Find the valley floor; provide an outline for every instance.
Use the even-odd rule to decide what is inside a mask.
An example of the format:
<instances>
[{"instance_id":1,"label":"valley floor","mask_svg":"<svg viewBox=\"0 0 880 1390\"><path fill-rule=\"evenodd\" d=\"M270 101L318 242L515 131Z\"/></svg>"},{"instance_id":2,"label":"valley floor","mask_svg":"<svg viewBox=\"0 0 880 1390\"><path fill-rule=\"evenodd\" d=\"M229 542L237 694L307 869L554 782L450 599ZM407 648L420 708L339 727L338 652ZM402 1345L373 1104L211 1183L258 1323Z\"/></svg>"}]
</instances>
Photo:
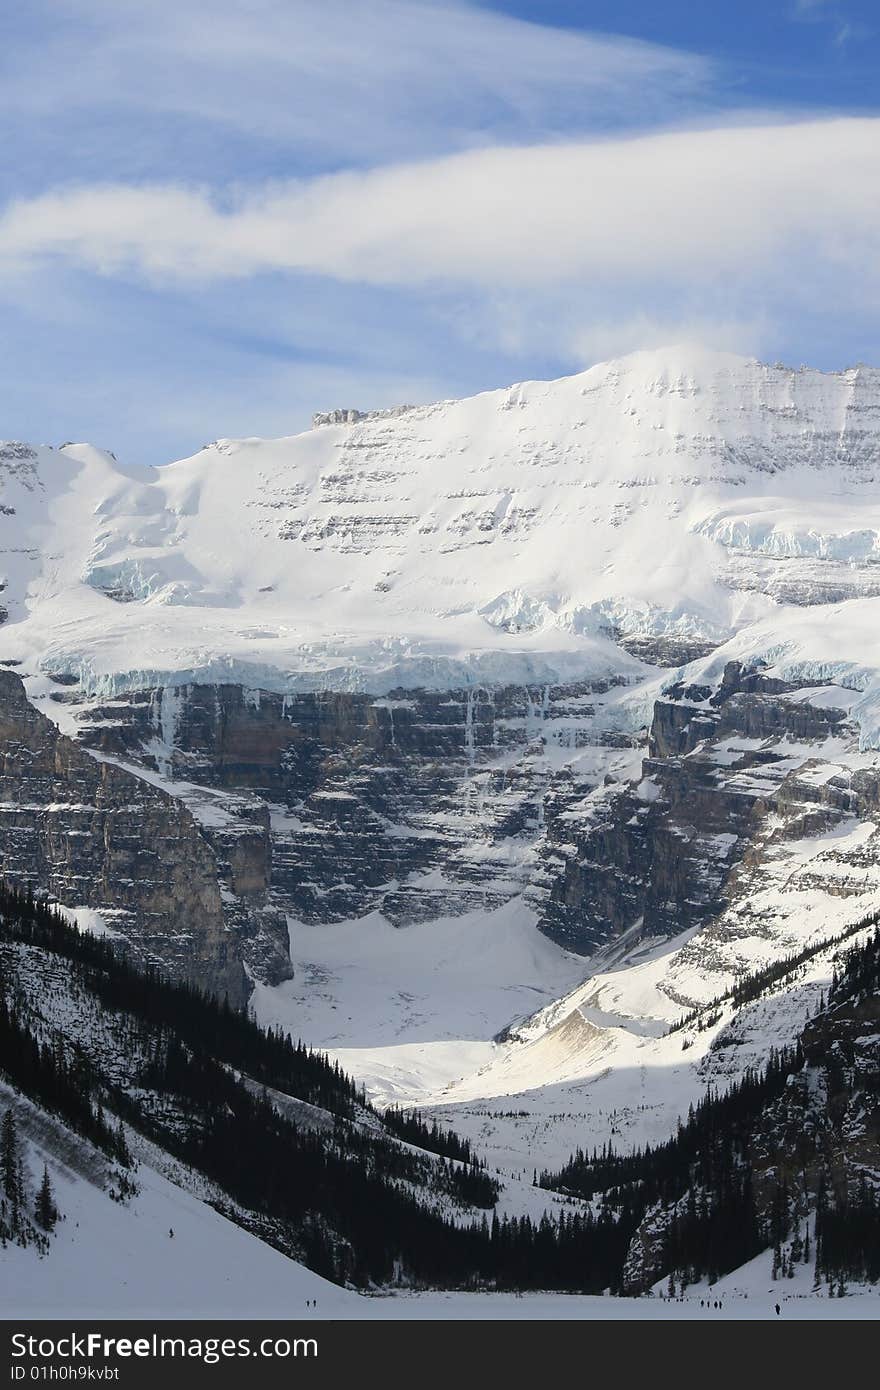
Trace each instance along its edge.
<instances>
[{"instance_id":1,"label":"valley floor","mask_svg":"<svg viewBox=\"0 0 880 1390\"><path fill-rule=\"evenodd\" d=\"M366 1296L338 1287L277 1252L142 1162L136 1173L140 1191L130 1203L116 1204L87 1181L55 1167L56 1195L66 1218L58 1227L48 1257L12 1246L0 1251L0 1317L26 1320L95 1318L345 1320L776 1320L775 1305L780 1304L779 1320L874 1320L880 1317L880 1292L852 1287L846 1298L817 1295L812 1288L812 1269L803 1266L794 1280L771 1280L769 1252L712 1286L693 1286L683 1298L673 1300L660 1293L637 1299L551 1294L400 1292ZM721 1309L707 1306L720 1299Z\"/></svg>"},{"instance_id":2,"label":"valley floor","mask_svg":"<svg viewBox=\"0 0 880 1390\"><path fill-rule=\"evenodd\" d=\"M393 1319L434 1320L502 1320L665 1321L669 1320L736 1321L778 1320L775 1311L776 1298L772 1293L733 1296L718 1310L700 1304L700 1297L693 1294L679 1301L656 1298L617 1298L573 1295L525 1294L520 1298L512 1295L433 1294L398 1296L368 1301L387 1304L389 1309L377 1315ZM841 1299L809 1296L783 1297L778 1321L875 1320L880 1316L880 1294L870 1292Z\"/></svg>"},{"instance_id":3,"label":"valley floor","mask_svg":"<svg viewBox=\"0 0 880 1390\"><path fill-rule=\"evenodd\" d=\"M623 1148L666 1141L681 1116L712 1086L724 1089L748 1066L762 1066L771 1048L786 1045L816 1008L831 979L833 946L805 966L796 984L740 1010L717 1008L711 1027L666 1033L685 1008L665 991L671 979L676 989L705 990L698 966L686 962L690 932L668 941L636 943L628 954L590 960L561 950L539 933L535 916L519 897L498 908L396 929L377 912L357 921L309 926L290 920L290 947L296 976L278 987L257 984L252 1003L260 1024L289 1030L309 1045L326 1051L365 1088L374 1105L414 1106L464 1136L501 1179L514 1209L531 1214L543 1204L531 1184L534 1170L558 1170L579 1146ZM847 898L830 915L823 934L830 938L857 914ZM766 965L769 945L760 938L737 944L754 967ZM712 1043L727 1030L732 1046L713 1050ZM792 945L813 939L809 923Z\"/></svg>"},{"instance_id":4,"label":"valley floor","mask_svg":"<svg viewBox=\"0 0 880 1390\"><path fill-rule=\"evenodd\" d=\"M257 983L252 1003L260 1024L284 1028L311 1045L327 1050L367 1088L377 1104L423 1104L428 1097L439 1097L449 1085L489 1064L496 1052L492 1037L516 1019L527 1017L583 981L587 962L557 947L537 930L534 915L517 897L495 911L476 911L396 930L378 911L355 921L310 926L290 920L290 946L295 978L275 987Z\"/></svg>"}]
</instances>

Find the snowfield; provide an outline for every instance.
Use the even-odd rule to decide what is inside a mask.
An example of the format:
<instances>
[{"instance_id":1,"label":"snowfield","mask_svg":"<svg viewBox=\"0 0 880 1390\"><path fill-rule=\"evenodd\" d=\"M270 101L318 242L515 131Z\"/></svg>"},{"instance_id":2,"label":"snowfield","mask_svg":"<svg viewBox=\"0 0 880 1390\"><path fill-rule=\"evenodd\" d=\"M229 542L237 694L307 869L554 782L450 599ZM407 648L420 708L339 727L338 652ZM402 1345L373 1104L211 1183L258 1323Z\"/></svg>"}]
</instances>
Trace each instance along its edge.
<instances>
[{"instance_id":1,"label":"snowfield","mask_svg":"<svg viewBox=\"0 0 880 1390\"><path fill-rule=\"evenodd\" d=\"M0 1253L3 1317L84 1319L92 1317L233 1318L299 1318L313 1315L305 1301L317 1298L316 1316L337 1317L358 1297L332 1284L263 1243L142 1163L135 1176L141 1193L124 1207L81 1180L54 1173L59 1208L65 1213L47 1257L41 1258L31 1249L8 1248Z\"/></svg>"},{"instance_id":2,"label":"snowfield","mask_svg":"<svg viewBox=\"0 0 880 1390\"><path fill-rule=\"evenodd\" d=\"M252 1003L261 1024L297 1030L312 1044L333 1052L345 1069L367 1082L373 1099L382 1104L407 1104L424 1099L426 1086L437 1092L460 1077L463 1067L476 1070L489 1062L494 1052L492 1038L515 1018L527 1016L584 977L584 961L556 947L535 928L535 915L517 897L495 912L476 912L397 929L376 912L353 922L312 926L291 922L290 939L295 978L275 987L257 984Z\"/></svg>"},{"instance_id":3,"label":"snowfield","mask_svg":"<svg viewBox=\"0 0 880 1390\"><path fill-rule=\"evenodd\" d=\"M832 978L836 938L853 919L852 903L838 899L838 916L795 938L797 946L830 942L799 970L795 988L788 979L743 1010L722 1003L711 1025L668 1031L686 1010L666 990L686 986L699 1003L735 981L735 972L715 982L687 952L692 933L667 943L647 942L607 967L561 952L530 926L528 910L516 899L497 911L396 930L381 919L290 930L297 977L277 987L257 986L253 1004L261 1024L288 1028L331 1055L366 1088L369 1100L378 1105L416 1106L467 1137L513 1190L508 1194L511 1210L533 1210L537 1194L528 1186L535 1170L559 1168L578 1146L622 1149L661 1142L673 1134L678 1118L711 1087L722 1090L750 1067L763 1067L770 1048L786 1045L815 1011ZM562 967L583 982L517 1022L517 1005L542 987L548 994ZM754 971L784 953L777 939L758 933L749 963ZM511 924L518 924L520 955L505 952ZM501 947L493 958L480 950L480 943L494 941ZM517 977L516 964L523 963L534 973ZM528 979L528 989L509 982Z\"/></svg>"},{"instance_id":4,"label":"snowfield","mask_svg":"<svg viewBox=\"0 0 880 1390\"><path fill-rule=\"evenodd\" d=\"M692 1286L682 1301L671 1301L658 1294L637 1299L545 1294L391 1293L365 1296L332 1284L258 1240L142 1164L136 1176L142 1190L130 1205L120 1206L81 1179L63 1176L53 1163L53 1177L66 1219L58 1229L49 1257L13 1247L0 1251L0 1311L4 1318L17 1320L117 1318L137 1319L346 1320L560 1320L775 1319L774 1304L780 1300L783 1320L876 1319L880 1314L880 1293L856 1288L844 1299L814 1295L810 1280L772 1282L768 1255L712 1287ZM722 1310L700 1308L700 1297L723 1300Z\"/></svg>"},{"instance_id":5,"label":"snowfield","mask_svg":"<svg viewBox=\"0 0 880 1390\"><path fill-rule=\"evenodd\" d=\"M613 638L723 644L711 659L717 666L733 656L769 660L782 671L809 671L864 692L858 712L867 742L878 741L874 688L880 649L867 606L878 591L880 515L880 371L861 367L834 374L775 367L699 348L681 347L629 356L560 381L527 383L470 398L332 423L284 440L218 440L193 457L155 469L133 469L89 445L0 448L0 579L9 616L2 633L2 659L22 662L35 697L52 689L46 675L76 675L86 692L223 680L276 690L438 688L479 683L543 683L611 673L650 675Z\"/></svg>"},{"instance_id":6,"label":"snowfield","mask_svg":"<svg viewBox=\"0 0 880 1390\"><path fill-rule=\"evenodd\" d=\"M93 1318L291 1320L560 1320L775 1319L774 1303L781 1302L783 1320L876 1319L880 1314L880 1293L853 1285L849 1298L830 1298L813 1292L810 1271L799 1266L796 1280L771 1281L769 1252L712 1286L693 1285L682 1300L668 1300L661 1289L639 1299L550 1294L422 1293L399 1291L365 1295L336 1286L250 1235L142 1160L136 1171L139 1194L124 1204L114 1202L95 1184L63 1162L52 1143L32 1149L31 1157L48 1162L63 1221L58 1225L48 1257L12 1245L0 1250L0 1314L7 1319L89 1319ZM721 1310L700 1307L700 1299L723 1299Z\"/></svg>"}]
</instances>

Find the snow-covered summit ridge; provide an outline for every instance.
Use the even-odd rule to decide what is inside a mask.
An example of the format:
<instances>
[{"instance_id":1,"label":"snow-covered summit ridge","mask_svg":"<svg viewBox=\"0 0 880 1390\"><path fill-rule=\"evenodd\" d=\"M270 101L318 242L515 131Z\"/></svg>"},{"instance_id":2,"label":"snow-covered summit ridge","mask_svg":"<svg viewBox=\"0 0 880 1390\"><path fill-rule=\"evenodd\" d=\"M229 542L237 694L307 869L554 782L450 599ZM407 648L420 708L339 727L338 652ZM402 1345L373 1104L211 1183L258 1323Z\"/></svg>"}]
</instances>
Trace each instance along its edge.
<instances>
[{"instance_id":1,"label":"snow-covered summit ridge","mask_svg":"<svg viewBox=\"0 0 880 1390\"><path fill-rule=\"evenodd\" d=\"M687 345L631 355L561 380L529 382L462 400L378 412L329 412L315 429L283 439L218 440L192 457L154 469L127 467L90 445L0 447L0 602L9 615L0 632L0 659L21 662L27 671L79 677L85 690L105 693L132 686L230 680L287 691L308 688L362 689L381 694L398 687L566 681L615 672L639 679L652 643L673 642L687 655L821 665L842 676L853 666L863 686L880 668L875 602L880 579L880 370L860 366L835 373L791 369Z\"/></svg>"}]
</instances>

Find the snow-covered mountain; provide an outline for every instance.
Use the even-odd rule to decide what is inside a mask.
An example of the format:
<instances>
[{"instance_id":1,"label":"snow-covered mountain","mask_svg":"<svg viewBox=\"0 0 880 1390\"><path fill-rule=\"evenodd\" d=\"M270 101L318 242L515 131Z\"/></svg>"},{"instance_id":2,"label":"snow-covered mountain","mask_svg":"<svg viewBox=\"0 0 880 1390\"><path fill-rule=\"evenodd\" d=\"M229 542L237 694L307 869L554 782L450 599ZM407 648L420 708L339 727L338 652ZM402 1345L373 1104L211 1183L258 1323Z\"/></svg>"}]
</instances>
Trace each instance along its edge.
<instances>
[{"instance_id":1,"label":"snow-covered mountain","mask_svg":"<svg viewBox=\"0 0 880 1390\"><path fill-rule=\"evenodd\" d=\"M560 381L528 383L464 400L380 412L332 411L291 439L217 441L193 457L155 469L132 468L88 445L0 447L0 769L0 873L45 889L91 927L127 937L141 958L248 993L259 1018L331 1051L377 1102L421 1105L461 1132L507 1179L527 1185L534 1163L559 1170L577 1146L659 1144L707 1089L727 1086L799 1035L831 981L840 948L880 912L880 373L864 366L825 375L684 347L630 356ZM782 958L804 958L745 1005L733 987Z\"/></svg>"},{"instance_id":2,"label":"snow-covered mountain","mask_svg":"<svg viewBox=\"0 0 880 1390\"><path fill-rule=\"evenodd\" d=\"M615 640L639 654L677 660L732 642L731 654L768 658L788 669L825 664L862 688L880 663L863 607L880 589L880 371L860 367L837 374L765 366L747 359L686 347L633 355L560 381L528 383L466 399L390 412L336 412L306 434L278 440L220 440L190 458L155 469L135 469L85 444L52 449L7 445L0 454L0 543L8 618L0 643L4 657L37 671L77 677L89 691L233 679L274 690L440 688L477 682L554 681L637 669Z\"/></svg>"}]
</instances>

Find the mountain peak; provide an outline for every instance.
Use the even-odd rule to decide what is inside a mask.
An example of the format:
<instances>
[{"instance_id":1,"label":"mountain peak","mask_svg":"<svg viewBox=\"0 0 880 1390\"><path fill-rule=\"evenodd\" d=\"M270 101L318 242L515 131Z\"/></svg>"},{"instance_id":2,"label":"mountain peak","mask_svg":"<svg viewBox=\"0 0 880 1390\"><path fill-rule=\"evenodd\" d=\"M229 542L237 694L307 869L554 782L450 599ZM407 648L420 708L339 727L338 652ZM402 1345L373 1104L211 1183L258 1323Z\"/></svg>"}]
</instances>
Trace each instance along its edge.
<instances>
[{"instance_id":1,"label":"mountain peak","mask_svg":"<svg viewBox=\"0 0 880 1390\"><path fill-rule=\"evenodd\" d=\"M289 438L226 440L165 468L128 470L104 452L76 444L62 452L79 467L57 468L50 450L6 451L0 528L8 529L1 656L80 680L84 689L111 692L150 677L163 684L233 679L273 689L433 687L571 679L635 670L629 650L667 660L748 646L753 658L789 650L810 661L866 662L864 633L843 651L835 612L833 645L803 613L870 596L880 541L880 373L868 368L831 373L783 368L687 342L633 353L557 381L531 381L461 400L373 411L347 410L319 417L320 428Z\"/></svg>"}]
</instances>

